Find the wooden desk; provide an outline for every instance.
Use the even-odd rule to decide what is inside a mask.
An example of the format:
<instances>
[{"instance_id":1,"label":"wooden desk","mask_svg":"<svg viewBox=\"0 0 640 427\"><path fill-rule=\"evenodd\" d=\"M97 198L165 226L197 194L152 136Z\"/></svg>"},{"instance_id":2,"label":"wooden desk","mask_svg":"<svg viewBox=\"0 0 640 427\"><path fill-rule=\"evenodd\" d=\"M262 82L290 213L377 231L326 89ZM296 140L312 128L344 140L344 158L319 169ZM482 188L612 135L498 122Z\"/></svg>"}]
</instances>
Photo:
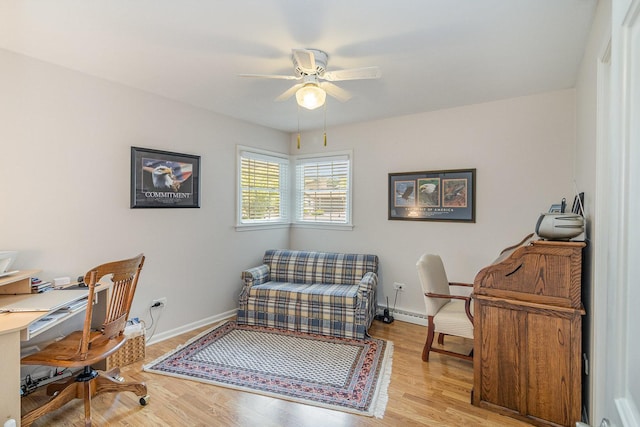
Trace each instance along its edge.
<instances>
[{"instance_id":1,"label":"wooden desk","mask_svg":"<svg viewBox=\"0 0 640 427\"><path fill-rule=\"evenodd\" d=\"M473 404L540 426L574 426L581 418L581 317L585 314L581 299L581 275L583 242L571 242L531 240L505 251L495 263L482 269L474 280L474 375Z\"/></svg>"},{"instance_id":2,"label":"wooden desk","mask_svg":"<svg viewBox=\"0 0 640 427\"><path fill-rule=\"evenodd\" d=\"M31 294L31 278L40 272L40 270L24 270L11 275L0 278L0 295L23 294Z\"/></svg>"},{"instance_id":3,"label":"wooden desk","mask_svg":"<svg viewBox=\"0 0 640 427\"><path fill-rule=\"evenodd\" d=\"M10 312L0 313L0 426L8 419L14 419L19 427L21 416L20 385L21 381L20 375L21 341L27 341L50 328L63 322L79 312L83 308L73 311L69 311L68 315L56 319L36 333L29 334L29 325L52 313L43 311L35 312ZM0 306L20 300L24 301L35 295L30 293L30 280L39 270L20 271L19 273L0 279ZM84 298L88 295L88 290L54 290L49 292L63 292L67 295L69 304ZM93 314L100 319L100 313L106 312L106 298L99 297ZM108 284L96 288L96 295L109 288ZM9 291L14 291L10 296ZM24 286L28 283L28 288Z\"/></svg>"}]
</instances>

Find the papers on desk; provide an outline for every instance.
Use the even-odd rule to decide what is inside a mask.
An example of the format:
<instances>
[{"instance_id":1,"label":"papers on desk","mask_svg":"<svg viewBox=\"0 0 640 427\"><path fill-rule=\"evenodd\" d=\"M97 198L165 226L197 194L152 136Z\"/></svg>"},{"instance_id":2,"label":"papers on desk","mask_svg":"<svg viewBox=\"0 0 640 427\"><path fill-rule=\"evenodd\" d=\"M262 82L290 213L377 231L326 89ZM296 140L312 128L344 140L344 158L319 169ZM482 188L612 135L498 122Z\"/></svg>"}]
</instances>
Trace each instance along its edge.
<instances>
[{"instance_id":1,"label":"papers on desk","mask_svg":"<svg viewBox=\"0 0 640 427\"><path fill-rule=\"evenodd\" d=\"M85 308L87 305L87 297L86 297L79 300L75 301L67 306L61 308L60 310L63 311L70 311L72 312L82 308Z\"/></svg>"},{"instance_id":2,"label":"papers on desk","mask_svg":"<svg viewBox=\"0 0 640 427\"><path fill-rule=\"evenodd\" d=\"M34 334L48 325L51 324L57 320L68 315L69 314L63 311L59 311L52 313L48 314L44 317L30 324L28 328L30 334Z\"/></svg>"},{"instance_id":3,"label":"papers on desk","mask_svg":"<svg viewBox=\"0 0 640 427\"><path fill-rule=\"evenodd\" d=\"M34 282L33 278L32 281L31 287L32 293L41 293L49 291L54 289L52 283L48 281L44 282L39 280Z\"/></svg>"},{"instance_id":4,"label":"papers on desk","mask_svg":"<svg viewBox=\"0 0 640 427\"><path fill-rule=\"evenodd\" d=\"M29 334L32 335L36 333L50 325L54 324L62 318L67 317L72 313L78 310L85 308L87 304L87 297L74 301L64 306L53 312L49 313L44 317L30 324L28 327Z\"/></svg>"}]
</instances>

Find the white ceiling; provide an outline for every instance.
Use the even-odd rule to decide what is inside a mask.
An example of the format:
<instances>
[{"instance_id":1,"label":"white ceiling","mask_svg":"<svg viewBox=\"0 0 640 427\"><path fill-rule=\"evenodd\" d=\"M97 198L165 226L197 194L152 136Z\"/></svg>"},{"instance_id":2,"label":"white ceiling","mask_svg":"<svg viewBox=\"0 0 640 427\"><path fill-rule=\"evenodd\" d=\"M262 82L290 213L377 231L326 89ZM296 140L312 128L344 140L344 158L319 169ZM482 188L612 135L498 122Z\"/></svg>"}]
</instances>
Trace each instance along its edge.
<instances>
[{"instance_id":1,"label":"white ceiling","mask_svg":"<svg viewBox=\"0 0 640 427\"><path fill-rule=\"evenodd\" d=\"M172 0L1 0L0 5L0 44L1 48L240 119L289 132L298 128L298 112L295 97L281 103L273 100L295 81L240 78L239 73L292 74L291 48L317 48L329 53L328 71L377 65L383 73L380 80L345 81L336 83L354 96L346 104L328 98L326 112L327 127L337 125L459 106L574 87L597 0ZM300 113L300 128L322 128L324 117L322 109Z\"/></svg>"}]
</instances>

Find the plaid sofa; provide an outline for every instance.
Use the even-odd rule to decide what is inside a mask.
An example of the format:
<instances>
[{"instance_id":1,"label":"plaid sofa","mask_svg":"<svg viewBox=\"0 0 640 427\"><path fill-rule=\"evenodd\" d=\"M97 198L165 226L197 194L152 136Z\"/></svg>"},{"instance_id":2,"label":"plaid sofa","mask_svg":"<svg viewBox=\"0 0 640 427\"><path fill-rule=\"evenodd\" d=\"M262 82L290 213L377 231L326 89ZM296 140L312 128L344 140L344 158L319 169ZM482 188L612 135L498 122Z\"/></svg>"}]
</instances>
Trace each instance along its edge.
<instances>
[{"instance_id":1,"label":"plaid sofa","mask_svg":"<svg viewBox=\"0 0 640 427\"><path fill-rule=\"evenodd\" d=\"M378 259L377 255L361 254L350 254L284 250L267 250L263 258L263 264L242 272L243 289L240 295L237 319L238 324L257 325L317 334L363 339L376 313L376 298Z\"/></svg>"}]
</instances>

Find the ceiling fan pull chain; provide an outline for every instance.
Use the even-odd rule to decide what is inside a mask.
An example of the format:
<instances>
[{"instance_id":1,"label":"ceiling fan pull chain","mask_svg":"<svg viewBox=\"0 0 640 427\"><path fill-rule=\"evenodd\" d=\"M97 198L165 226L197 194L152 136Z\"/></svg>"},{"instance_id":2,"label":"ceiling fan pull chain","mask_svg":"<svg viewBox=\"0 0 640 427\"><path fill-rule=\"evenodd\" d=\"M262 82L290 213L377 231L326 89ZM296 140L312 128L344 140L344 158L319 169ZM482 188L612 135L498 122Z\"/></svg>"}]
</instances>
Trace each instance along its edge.
<instances>
[{"instance_id":1,"label":"ceiling fan pull chain","mask_svg":"<svg viewBox=\"0 0 640 427\"><path fill-rule=\"evenodd\" d=\"M297 111L298 130L297 135L297 149L300 149L300 142L301 138L300 133L300 107L298 104Z\"/></svg>"},{"instance_id":2,"label":"ceiling fan pull chain","mask_svg":"<svg viewBox=\"0 0 640 427\"><path fill-rule=\"evenodd\" d=\"M325 102L324 107L324 143L325 148L327 145L326 127L326 111L327 107Z\"/></svg>"}]
</instances>

